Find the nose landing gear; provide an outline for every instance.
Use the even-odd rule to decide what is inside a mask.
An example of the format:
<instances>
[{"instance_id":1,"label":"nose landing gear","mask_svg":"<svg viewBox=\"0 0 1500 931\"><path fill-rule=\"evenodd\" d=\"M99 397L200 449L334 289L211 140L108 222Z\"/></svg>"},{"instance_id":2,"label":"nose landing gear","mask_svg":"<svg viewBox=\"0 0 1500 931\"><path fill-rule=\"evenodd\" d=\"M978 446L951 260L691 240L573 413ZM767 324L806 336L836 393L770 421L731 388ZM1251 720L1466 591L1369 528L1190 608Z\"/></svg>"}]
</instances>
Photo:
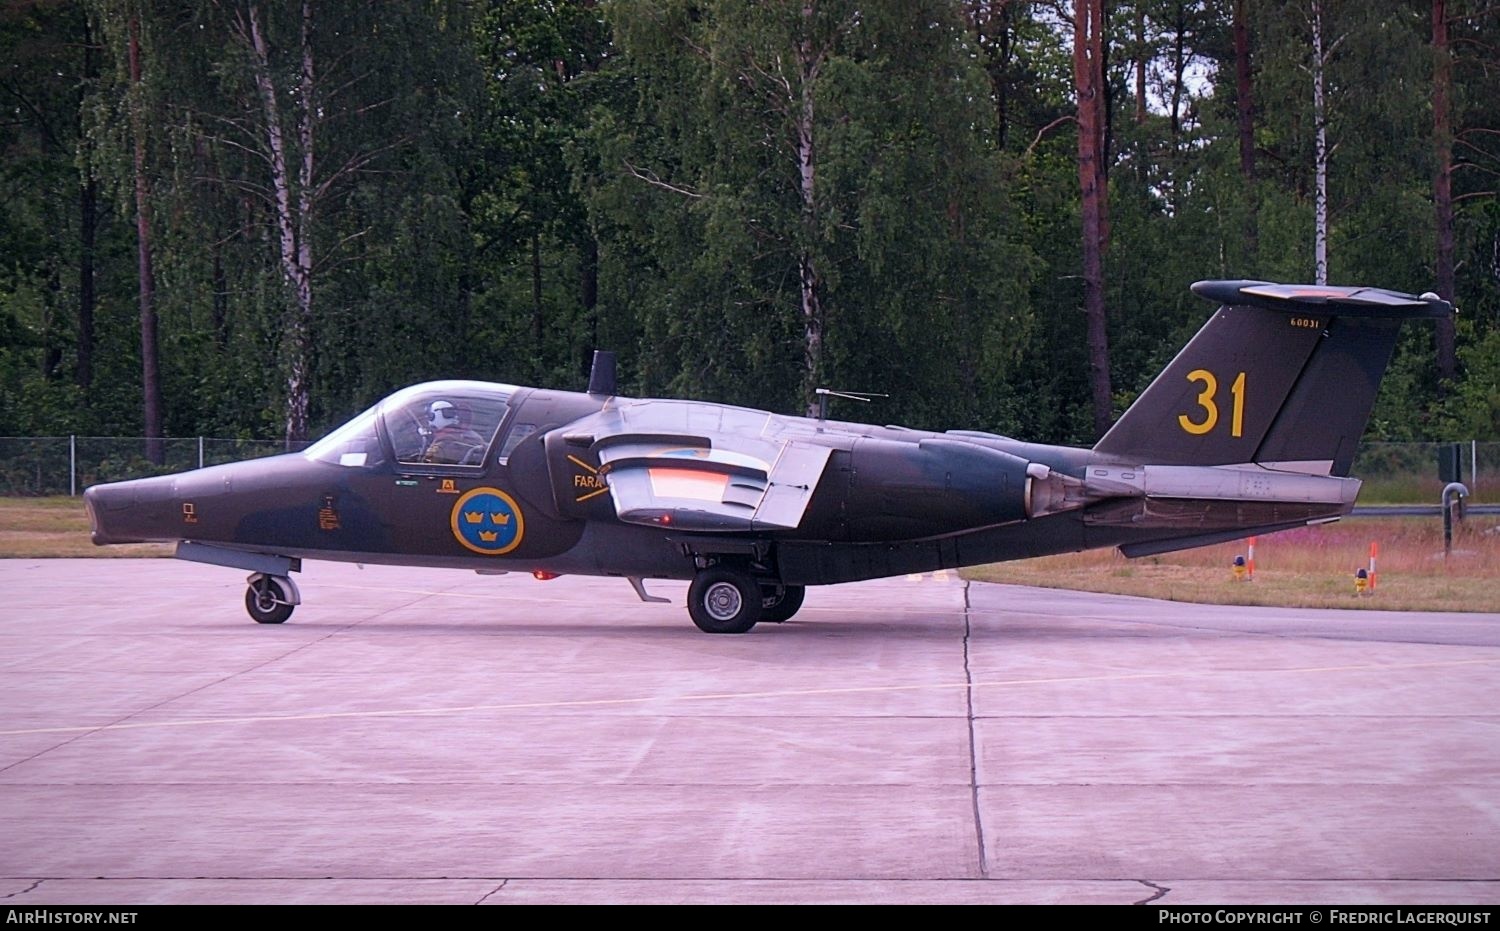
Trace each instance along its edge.
<instances>
[{"instance_id":1,"label":"nose landing gear","mask_svg":"<svg viewBox=\"0 0 1500 931\"><path fill-rule=\"evenodd\" d=\"M289 577L255 573L248 577L248 586L245 598L247 612L254 621L261 624L281 624L290 617L296 605L300 603L300 594L294 582Z\"/></svg>"}]
</instances>

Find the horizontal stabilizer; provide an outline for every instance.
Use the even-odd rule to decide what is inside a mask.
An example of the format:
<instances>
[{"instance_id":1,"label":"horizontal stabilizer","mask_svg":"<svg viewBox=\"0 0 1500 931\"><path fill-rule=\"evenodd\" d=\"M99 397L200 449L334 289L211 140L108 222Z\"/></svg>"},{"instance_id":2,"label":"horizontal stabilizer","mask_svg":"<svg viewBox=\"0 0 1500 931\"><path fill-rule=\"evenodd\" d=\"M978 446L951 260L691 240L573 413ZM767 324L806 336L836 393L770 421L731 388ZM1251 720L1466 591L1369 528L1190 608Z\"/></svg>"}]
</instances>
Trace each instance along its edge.
<instances>
[{"instance_id":1,"label":"horizontal stabilizer","mask_svg":"<svg viewBox=\"0 0 1500 931\"><path fill-rule=\"evenodd\" d=\"M1441 318L1454 314L1454 306L1433 294L1419 296L1377 288L1286 284L1248 280L1232 281L1213 280L1196 282L1191 288L1194 294L1225 304L1249 305L1287 312L1313 310L1347 316L1410 318Z\"/></svg>"}]
</instances>

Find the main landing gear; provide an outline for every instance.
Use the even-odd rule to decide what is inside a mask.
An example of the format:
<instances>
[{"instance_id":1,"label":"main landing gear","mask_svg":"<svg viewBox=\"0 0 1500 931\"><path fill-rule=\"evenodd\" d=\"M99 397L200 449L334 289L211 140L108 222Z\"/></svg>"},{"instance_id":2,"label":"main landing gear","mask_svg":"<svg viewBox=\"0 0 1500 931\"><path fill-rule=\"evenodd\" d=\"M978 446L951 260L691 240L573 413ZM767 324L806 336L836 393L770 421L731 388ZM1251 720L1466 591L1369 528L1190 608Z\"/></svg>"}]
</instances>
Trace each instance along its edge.
<instances>
[{"instance_id":1,"label":"main landing gear","mask_svg":"<svg viewBox=\"0 0 1500 931\"><path fill-rule=\"evenodd\" d=\"M300 592L289 577L255 573L248 577L248 586L245 598L246 608L251 618L261 624L281 624L287 620L300 600Z\"/></svg>"},{"instance_id":2,"label":"main landing gear","mask_svg":"<svg viewBox=\"0 0 1500 931\"><path fill-rule=\"evenodd\" d=\"M802 606L805 594L805 587L785 585L781 586L771 585L762 585L762 614L760 620L765 622L782 623L794 616Z\"/></svg>"},{"instance_id":3,"label":"main landing gear","mask_svg":"<svg viewBox=\"0 0 1500 931\"><path fill-rule=\"evenodd\" d=\"M705 632L729 634L748 632L759 621L780 623L790 618L801 606L806 590L802 587L760 582L744 571L721 565L714 565L699 571L690 585L687 601L689 613L696 626Z\"/></svg>"}]
</instances>

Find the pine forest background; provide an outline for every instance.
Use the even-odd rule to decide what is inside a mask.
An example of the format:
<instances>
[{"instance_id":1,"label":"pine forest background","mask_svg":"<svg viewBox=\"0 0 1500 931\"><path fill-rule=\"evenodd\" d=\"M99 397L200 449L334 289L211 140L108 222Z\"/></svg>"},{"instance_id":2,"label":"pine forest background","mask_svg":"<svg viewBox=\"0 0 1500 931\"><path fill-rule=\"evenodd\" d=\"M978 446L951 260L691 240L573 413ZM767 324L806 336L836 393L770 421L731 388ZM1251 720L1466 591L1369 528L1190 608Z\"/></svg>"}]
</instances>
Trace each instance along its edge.
<instances>
[{"instance_id":1,"label":"pine forest background","mask_svg":"<svg viewBox=\"0 0 1500 931\"><path fill-rule=\"evenodd\" d=\"M1213 310L1186 287L1205 277L1371 285L1455 299L1456 326L1408 325L1374 412L1371 440L1500 440L1500 4L1491 0L625 0L318 0L4 0L0 31L0 435L314 437L406 383L449 376L581 390L594 347L619 351L623 394L701 398L803 414L817 385L890 394L866 406L839 402L838 416L919 427L984 429L1045 442L1091 444Z\"/></svg>"}]
</instances>

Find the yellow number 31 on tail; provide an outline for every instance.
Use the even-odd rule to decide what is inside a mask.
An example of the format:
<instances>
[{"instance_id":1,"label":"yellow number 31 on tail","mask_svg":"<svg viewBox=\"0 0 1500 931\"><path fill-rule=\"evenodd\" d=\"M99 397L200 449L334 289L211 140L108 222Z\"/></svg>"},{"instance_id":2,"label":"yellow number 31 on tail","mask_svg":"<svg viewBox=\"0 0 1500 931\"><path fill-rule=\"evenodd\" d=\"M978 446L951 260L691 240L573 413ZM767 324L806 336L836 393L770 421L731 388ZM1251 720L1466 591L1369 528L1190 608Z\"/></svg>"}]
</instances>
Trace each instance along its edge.
<instances>
[{"instance_id":1,"label":"yellow number 31 on tail","mask_svg":"<svg viewBox=\"0 0 1500 931\"><path fill-rule=\"evenodd\" d=\"M1178 420L1180 427L1189 434L1198 435L1207 434L1217 426L1219 419L1219 409L1215 399L1218 388L1218 379L1210 372L1204 369L1191 371L1187 376L1188 381L1201 383L1203 387L1197 397L1197 404L1204 412L1201 420L1195 421L1185 414L1179 415ZM1243 436L1243 415L1246 372L1239 372L1230 389L1233 396L1233 406L1230 428L1231 436L1237 438Z\"/></svg>"}]
</instances>

